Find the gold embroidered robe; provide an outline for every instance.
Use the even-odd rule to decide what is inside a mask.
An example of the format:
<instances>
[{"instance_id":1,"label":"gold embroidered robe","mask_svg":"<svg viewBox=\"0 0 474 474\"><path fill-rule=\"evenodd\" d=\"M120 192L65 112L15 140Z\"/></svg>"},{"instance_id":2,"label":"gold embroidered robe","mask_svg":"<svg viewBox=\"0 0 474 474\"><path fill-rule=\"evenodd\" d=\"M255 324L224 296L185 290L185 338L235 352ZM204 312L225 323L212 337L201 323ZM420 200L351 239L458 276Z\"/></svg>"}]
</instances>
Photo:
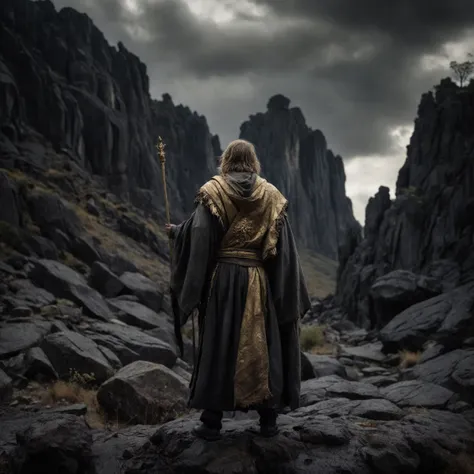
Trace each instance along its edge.
<instances>
[{"instance_id":1,"label":"gold embroidered robe","mask_svg":"<svg viewBox=\"0 0 474 474\"><path fill-rule=\"evenodd\" d=\"M190 407L219 410L246 409L265 405L277 407L288 406L295 408L299 404L300 362L298 320L308 310L310 305L292 233L285 213L287 201L276 188L260 177L249 173L234 173L225 177L217 175L202 187L197 196L197 208L189 220L178 226L174 233L174 259L172 267L171 289L179 325L183 325L194 308L199 308L199 352L190 387Z\"/></svg>"}]
</instances>

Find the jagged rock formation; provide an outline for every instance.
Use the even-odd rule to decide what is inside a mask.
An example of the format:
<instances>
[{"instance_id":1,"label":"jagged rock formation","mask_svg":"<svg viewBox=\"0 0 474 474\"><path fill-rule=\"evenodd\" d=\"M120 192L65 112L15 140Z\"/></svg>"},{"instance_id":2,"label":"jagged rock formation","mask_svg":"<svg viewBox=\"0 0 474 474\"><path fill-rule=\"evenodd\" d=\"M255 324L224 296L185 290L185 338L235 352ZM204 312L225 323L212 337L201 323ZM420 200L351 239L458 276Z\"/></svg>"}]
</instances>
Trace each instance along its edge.
<instances>
[{"instance_id":1,"label":"jagged rock formation","mask_svg":"<svg viewBox=\"0 0 474 474\"><path fill-rule=\"evenodd\" d=\"M105 177L107 186L119 195L129 198L135 205L148 210L156 209L162 205L161 172L157 163L155 145L158 135L162 136L167 146L168 158L167 165L170 196L176 220L191 208L196 187L214 173L216 165L215 156L221 152L218 138L211 135L205 118L183 106L175 106L167 93L160 101L151 100L149 93L149 82L145 65L119 42L118 48L110 46L102 34L87 16L67 7L57 13L51 1L33 2L26 0L4 0L0 12L0 118L2 166L6 166L8 156L12 167L20 167L15 155L15 147L20 143L31 148L31 161L22 165L48 169L48 160L31 144L39 140L28 127L38 132L59 151L91 174Z\"/></svg>"},{"instance_id":2,"label":"jagged rock formation","mask_svg":"<svg viewBox=\"0 0 474 474\"><path fill-rule=\"evenodd\" d=\"M474 280L474 102L474 82L462 90L449 79L444 79L434 93L424 94L420 103L414 131L407 149L407 159L399 173L396 188L396 198L391 202L388 188L380 187L379 192L370 200L366 209L364 240L359 244L346 242L347 250L340 262L337 301L351 320L362 326L382 327L374 302L374 281L393 270L406 270L438 280L441 287L439 291L448 292L459 286L465 285ZM392 278L393 296L405 283ZM420 296L420 287L404 291L410 300L416 294ZM412 304L405 297L405 309ZM447 305L442 312L446 315L450 311ZM467 308L467 312L472 314L473 308Z\"/></svg>"},{"instance_id":3,"label":"jagged rock formation","mask_svg":"<svg viewBox=\"0 0 474 474\"><path fill-rule=\"evenodd\" d=\"M289 215L295 234L301 245L336 259L339 245L343 243L345 234L352 228L356 235L360 234L359 225L353 216L351 200L345 194L345 174L342 158L328 149L325 137L320 130L311 130L306 124L304 116L298 107L289 108L290 100L282 95L275 95L268 101L267 112L250 116L249 120L242 124L240 137L248 140L255 144L259 158L262 164L263 175L280 189L289 198Z\"/></svg>"}]
</instances>

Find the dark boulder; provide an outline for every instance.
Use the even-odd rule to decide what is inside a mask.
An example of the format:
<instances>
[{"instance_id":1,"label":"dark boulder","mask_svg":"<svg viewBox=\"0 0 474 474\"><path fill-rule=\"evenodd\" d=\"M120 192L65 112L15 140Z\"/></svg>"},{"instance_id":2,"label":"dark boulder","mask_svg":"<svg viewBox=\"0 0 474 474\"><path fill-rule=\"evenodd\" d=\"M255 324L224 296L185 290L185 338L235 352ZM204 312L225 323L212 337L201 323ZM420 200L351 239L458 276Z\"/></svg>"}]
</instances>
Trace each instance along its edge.
<instances>
[{"instance_id":1,"label":"dark boulder","mask_svg":"<svg viewBox=\"0 0 474 474\"><path fill-rule=\"evenodd\" d=\"M421 362L415 366L409 375L410 377L441 385L459 393L466 399L474 404L474 350L466 350L458 349L437 356Z\"/></svg>"},{"instance_id":2,"label":"dark boulder","mask_svg":"<svg viewBox=\"0 0 474 474\"><path fill-rule=\"evenodd\" d=\"M117 299L111 299L107 301L117 312L118 310L117 319L127 324L133 326L143 329L151 329L160 328L166 320L166 315L157 313L149 308L141 304L136 302Z\"/></svg>"},{"instance_id":3,"label":"dark boulder","mask_svg":"<svg viewBox=\"0 0 474 474\"><path fill-rule=\"evenodd\" d=\"M73 239L69 247L72 254L78 259L90 266L95 262L102 260L102 257L91 238L83 236L78 236Z\"/></svg>"},{"instance_id":4,"label":"dark boulder","mask_svg":"<svg viewBox=\"0 0 474 474\"><path fill-rule=\"evenodd\" d=\"M114 371L95 342L90 339L72 331L64 331L51 334L45 338L41 345L42 349L61 378L68 378L71 374L71 370L81 374L93 375L93 380L100 384L113 375Z\"/></svg>"},{"instance_id":5,"label":"dark boulder","mask_svg":"<svg viewBox=\"0 0 474 474\"><path fill-rule=\"evenodd\" d=\"M106 347L116 354L124 366L139 360L152 362L162 364L169 368L173 367L177 360L176 348L163 341L143 332L137 328L124 324L102 323L94 323L87 335L98 344Z\"/></svg>"},{"instance_id":6,"label":"dark boulder","mask_svg":"<svg viewBox=\"0 0 474 474\"><path fill-rule=\"evenodd\" d=\"M107 298L112 298L118 295L123 290L124 286L117 275L113 273L107 265L101 262L97 261L92 264L89 279L89 285L98 291Z\"/></svg>"},{"instance_id":7,"label":"dark boulder","mask_svg":"<svg viewBox=\"0 0 474 474\"><path fill-rule=\"evenodd\" d=\"M17 440L18 446L15 453L15 463L19 472L27 472L33 474L42 474L46 472L55 472L63 474L77 474L87 472L92 468L92 435L90 430L83 419L73 415L64 415L42 422L35 422L24 431L17 434Z\"/></svg>"},{"instance_id":8,"label":"dark boulder","mask_svg":"<svg viewBox=\"0 0 474 474\"><path fill-rule=\"evenodd\" d=\"M39 236L34 235L28 238L25 243L38 257L43 258L54 260L58 260L59 253L57 248L53 241L49 239Z\"/></svg>"},{"instance_id":9,"label":"dark boulder","mask_svg":"<svg viewBox=\"0 0 474 474\"><path fill-rule=\"evenodd\" d=\"M82 230L82 226L77 215L70 205L57 195L50 192L42 191L35 191L30 194L28 198L28 204L30 213L33 220L40 228L43 235L52 237L56 228L69 236L74 236L79 234Z\"/></svg>"},{"instance_id":10,"label":"dark boulder","mask_svg":"<svg viewBox=\"0 0 474 474\"><path fill-rule=\"evenodd\" d=\"M317 378L326 376L335 375L345 378L347 377L346 370L343 364L333 357L325 355L321 355L306 353L302 355L308 361L311 366L313 375L310 377L307 376L311 374L311 372L305 361L305 366L306 370L305 377L303 380L307 380L311 378Z\"/></svg>"},{"instance_id":11,"label":"dark boulder","mask_svg":"<svg viewBox=\"0 0 474 474\"><path fill-rule=\"evenodd\" d=\"M112 416L117 416L128 423L139 424L154 424L172 420L186 409L188 394L188 384L185 380L170 369L160 364L142 361L136 361L119 370L114 376L102 384L97 394L97 398L102 408Z\"/></svg>"},{"instance_id":12,"label":"dark boulder","mask_svg":"<svg viewBox=\"0 0 474 474\"><path fill-rule=\"evenodd\" d=\"M450 348L458 347L465 338L470 336L473 330L474 312L474 283L470 283L456 289L412 306L396 316L379 333L384 346L384 350L391 352L403 348L416 351L421 349L424 343L430 340L435 340Z\"/></svg>"},{"instance_id":13,"label":"dark boulder","mask_svg":"<svg viewBox=\"0 0 474 474\"><path fill-rule=\"evenodd\" d=\"M4 324L0 326L0 359L13 356L30 348L40 344L43 339L51 330L52 323L40 320L30 320L32 321L15 322Z\"/></svg>"},{"instance_id":14,"label":"dark boulder","mask_svg":"<svg viewBox=\"0 0 474 474\"><path fill-rule=\"evenodd\" d=\"M375 314L375 327L379 329L383 327L398 314L404 310L417 303L441 294L442 288L438 280L421 275L416 275L411 272L404 270L396 270L377 279L371 288L370 293L373 300L373 306Z\"/></svg>"},{"instance_id":15,"label":"dark boulder","mask_svg":"<svg viewBox=\"0 0 474 474\"><path fill-rule=\"evenodd\" d=\"M163 299L163 294L158 289L157 285L147 277L139 273L125 272L120 276L120 280L124 287L121 294L132 294L137 296L142 304L157 312L161 311Z\"/></svg>"}]
</instances>

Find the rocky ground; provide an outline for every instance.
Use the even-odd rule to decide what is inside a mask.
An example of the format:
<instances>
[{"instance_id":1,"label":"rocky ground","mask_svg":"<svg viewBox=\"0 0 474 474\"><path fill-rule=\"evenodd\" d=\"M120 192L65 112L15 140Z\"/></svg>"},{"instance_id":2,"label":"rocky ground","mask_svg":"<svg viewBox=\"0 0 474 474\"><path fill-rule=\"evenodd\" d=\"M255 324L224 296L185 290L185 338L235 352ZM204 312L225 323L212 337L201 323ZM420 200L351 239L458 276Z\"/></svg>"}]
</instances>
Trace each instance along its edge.
<instances>
[{"instance_id":1,"label":"rocky ground","mask_svg":"<svg viewBox=\"0 0 474 474\"><path fill-rule=\"evenodd\" d=\"M157 286L137 271L115 272L101 260L92 262L86 276L52 258L15 253L1 260L2 317L0 331L0 394L2 400L0 442L0 473L114 473L343 473L472 473L474 464L474 340L467 334L456 333L456 323L472 316L474 289L473 285L430 298L397 315L381 332L369 332L342 318L332 299L315 300L311 312L304 318L303 334L301 409L280 416L281 434L268 441L248 432L255 423L254 416L227 414L223 440L209 443L196 439L189 433L199 414L187 412L185 405L192 362L189 339L184 361L177 357L166 298L156 290ZM444 327L444 339L436 337ZM411 341L408 350L401 341Z\"/></svg>"},{"instance_id":2,"label":"rocky ground","mask_svg":"<svg viewBox=\"0 0 474 474\"><path fill-rule=\"evenodd\" d=\"M40 170L14 156L0 172L0 393L0 473L110 474L115 473L342 473L472 473L474 443L474 337L473 328L474 284L449 285L447 280L397 269L377 279L371 289L375 313L390 322L370 332L351 323L332 297L314 300L312 309L303 319L301 409L280 416L281 434L274 440L264 440L246 430L256 422L253 416L227 414L223 441L208 444L189 435L198 415L185 410L192 360L191 341L187 338L183 361L176 352L166 284L168 276L165 238L154 222L163 216L149 215L102 190L99 178L89 176L44 146L42 153L51 153L48 171Z\"/></svg>"}]
</instances>

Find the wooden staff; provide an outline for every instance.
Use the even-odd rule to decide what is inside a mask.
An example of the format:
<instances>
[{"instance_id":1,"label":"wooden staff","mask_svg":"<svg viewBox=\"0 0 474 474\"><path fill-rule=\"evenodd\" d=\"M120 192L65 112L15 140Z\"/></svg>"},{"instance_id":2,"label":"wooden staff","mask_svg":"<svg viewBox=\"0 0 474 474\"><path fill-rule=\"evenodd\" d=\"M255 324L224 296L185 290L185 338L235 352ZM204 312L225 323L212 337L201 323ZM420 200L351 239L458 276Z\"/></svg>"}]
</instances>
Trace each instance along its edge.
<instances>
[{"instance_id":1,"label":"wooden staff","mask_svg":"<svg viewBox=\"0 0 474 474\"><path fill-rule=\"evenodd\" d=\"M165 204L166 216L167 221L168 225L171 225L170 214L170 209L168 197L167 192L166 173L165 168L166 164L165 145L160 135L156 147L158 151L162 174L163 188ZM168 238L169 248L170 264L172 260L172 247L170 238Z\"/></svg>"},{"instance_id":2,"label":"wooden staff","mask_svg":"<svg viewBox=\"0 0 474 474\"><path fill-rule=\"evenodd\" d=\"M163 185L165 205L166 213L166 217L168 225L171 225L170 213L170 209L168 197L167 193L166 172L165 166L166 162L165 145L160 135L156 147L158 151L162 174ZM195 329L194 310L191 315L192 325L192 332L193 354L193 363L195 366L196 352ZM168 236L169 249L170 261L170 267L172 263L172 246L170 236Z\"/></svg>"}]
</instances>

